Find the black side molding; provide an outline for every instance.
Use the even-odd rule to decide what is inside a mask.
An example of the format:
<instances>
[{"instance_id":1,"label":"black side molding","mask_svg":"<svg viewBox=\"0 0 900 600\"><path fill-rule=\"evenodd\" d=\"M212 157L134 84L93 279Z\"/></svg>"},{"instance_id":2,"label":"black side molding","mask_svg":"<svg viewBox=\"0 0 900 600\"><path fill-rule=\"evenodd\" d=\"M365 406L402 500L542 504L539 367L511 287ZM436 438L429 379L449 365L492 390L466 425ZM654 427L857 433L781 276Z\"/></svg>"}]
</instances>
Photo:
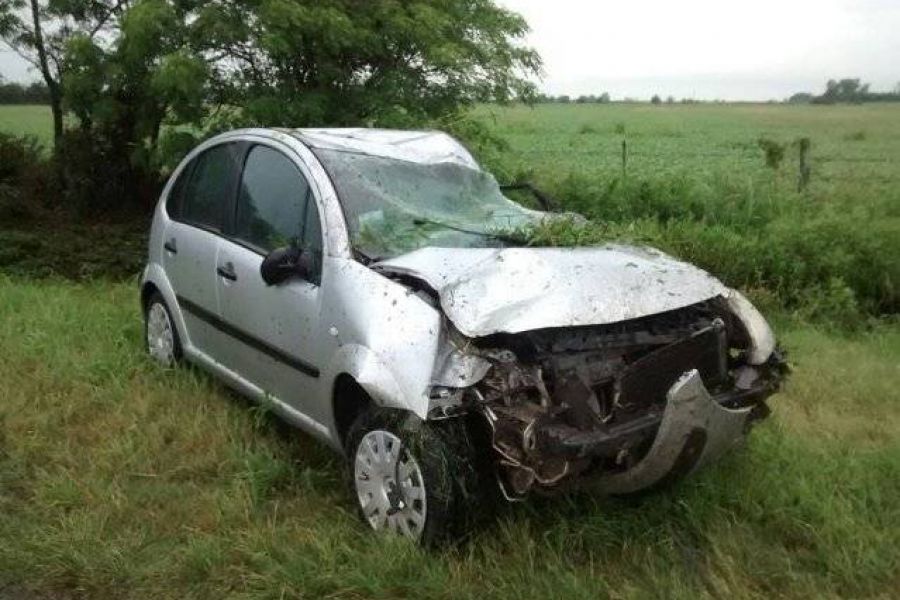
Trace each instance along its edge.
<instances>
[{"instance_id":1,"label":"black side molding","mask_svg":"<svg viewBox=\"0 0 900 600\"><path fill-rule=\"evenodd\" d=\"M320 377L320 370L316 367L296 358L223 320L214 314L181 296L176 296L177 302L182 308L196 317L226 334L264 354L310 377L316 378Z\"/></svg>"}]
</instances>

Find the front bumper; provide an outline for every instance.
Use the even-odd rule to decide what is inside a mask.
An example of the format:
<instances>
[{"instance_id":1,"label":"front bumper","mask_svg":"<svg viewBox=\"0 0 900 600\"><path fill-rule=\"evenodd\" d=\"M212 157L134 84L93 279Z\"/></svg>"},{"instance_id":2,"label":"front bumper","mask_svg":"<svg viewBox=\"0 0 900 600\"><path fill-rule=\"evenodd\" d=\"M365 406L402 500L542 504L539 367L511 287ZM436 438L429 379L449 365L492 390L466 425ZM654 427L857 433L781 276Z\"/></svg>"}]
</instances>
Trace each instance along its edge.
<instances>
[{"instance_id":1,"label":"front bumper","mask_svg":"<svg viewBox=\"0 0 900 600\"><path fill-rule=\"evenodd\" d=\"M635 448L643 441L653 439L651 446L640 460L625 470L582 479L581 485L602 493L617 494L630 493L653 487L687 474L716 459L744 439L753 422L766 416L768 411L763 401L778 387L770 383L758 382L753 388L732 391L713 397L706 388L698 371L693 369L683 375L668 389L665 407L661 413L649 414L615 428L599 431L573 433L550 428L539 432L538 444L548 453L573 459L613 458L624 448Z\"/></svg>"},{"instance_id":2,"label":"front bumper","mask_svg":"<svg viewBox=\"0 0 900 600\"><path fill-rule=\"evenodd\" d=\"M662 416L657 434L647 454L635 465L626 471L603 476L589 483L591 487L604 493L617 494L629 493L656 486L674 478L685 475L714 460L736 445L743 441L755 416L756 406L746 406L739 408L727 408L710 395L696 370L684 374L670 389L667 395L667 404Z\"/></svg>"}]
</instances>

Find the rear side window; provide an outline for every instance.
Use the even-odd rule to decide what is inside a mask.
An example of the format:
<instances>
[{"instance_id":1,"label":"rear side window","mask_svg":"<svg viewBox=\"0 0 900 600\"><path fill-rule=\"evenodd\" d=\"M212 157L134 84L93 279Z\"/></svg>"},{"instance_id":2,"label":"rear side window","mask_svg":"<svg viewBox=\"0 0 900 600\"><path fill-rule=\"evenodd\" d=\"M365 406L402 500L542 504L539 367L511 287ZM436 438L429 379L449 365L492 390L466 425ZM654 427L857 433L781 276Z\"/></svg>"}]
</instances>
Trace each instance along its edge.
<instances>
[{"instance_id":1,"label":"rear side window","mask_svg":"<svg viewBox=\"0 0 900 600\"><path fill-rule=\"evenodd\" d=\"M180 214L183 194L186 183L190 176L191 170L193 162L185 167L179 174L177 179L173 183L166 200L166 211L170 218L180 220Z\"/></svg>"},{"instance_id":2,"label":"rear side window","mask_svg":"<svg viewBox=\"0 0 900 600\"><path fill-rule=\"evenodd\" d=\"M250 150L245 163L237 204L234 236L266 254L277 248L293 245L301 247L314 258L316 276L322 253L322 233L315 201L309 183L294 163L287 157L278 151L265 146L255 146Z\"/></svg>"},{"instance_id":3,"label":"rear side window","mask_svg":"<svg viewBox=\"0 0 900 600\"><path fill-rule=\"evenodd\" d=\"M235 150L232 144L223 144L209 149L196 158L184 171L188 176L183 188L173 187L173 193L179 192L181 196L180 210L176 211L178 219L190 224L217 231L222 231L226 209L230 204L231 196L238 167ZM182 176L175 185L179 185Z\"/></svg>"}]
</instances>

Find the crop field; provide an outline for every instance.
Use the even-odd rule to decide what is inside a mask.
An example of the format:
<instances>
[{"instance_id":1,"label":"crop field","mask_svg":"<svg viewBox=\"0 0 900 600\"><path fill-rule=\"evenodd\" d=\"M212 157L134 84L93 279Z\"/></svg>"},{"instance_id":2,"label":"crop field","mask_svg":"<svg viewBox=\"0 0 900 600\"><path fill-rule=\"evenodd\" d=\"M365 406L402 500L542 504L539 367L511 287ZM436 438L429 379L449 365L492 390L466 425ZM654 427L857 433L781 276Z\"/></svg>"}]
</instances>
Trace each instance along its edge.
<instances>
[{"instance_id":1,"label":"crop field","mask_svg":"<svg viewBox=\"0 0 900 600\"><path fill-rule=\"evenodd\" d=\"M894 598L900 585L900 327L896 320L900 279L900 106L638 105L546 105L537 107L479 108L477 113L507 145L474 145L485 163L505 178L529 177L566 207L592 217L591 230L549 232L560 243L584 243L610 236L650 242L700 264L750 293L771 317L795 371L784 391L772 399L773 416L757 428L745 448L670 489L628 498L601 498L577 494L511 506L459 548L426 552L395 538L370 534L358 521L343 476L343 462L323 447L282 424L195 369L164 370L150 363L142 352L136 282L127 253L140 254L140 226L131 223L120 238L86 229L36 241L22 224L0 230L0 370L0 598L518 598ZM0 131L48 135L47 111L38 107L0 107ZM75 274L24 261L20 255L57 245L66 271L75 270L79 253L117 254ZM811 138L811 180L806 192L796 192L797 147L791 143L802 136ZM779 169L767 166L758 143L761 136L786 146ZM107 239L107 244L84 250L91 235ZM628 150L623 173L622 138Z\"/></svg>"}]
</instances>

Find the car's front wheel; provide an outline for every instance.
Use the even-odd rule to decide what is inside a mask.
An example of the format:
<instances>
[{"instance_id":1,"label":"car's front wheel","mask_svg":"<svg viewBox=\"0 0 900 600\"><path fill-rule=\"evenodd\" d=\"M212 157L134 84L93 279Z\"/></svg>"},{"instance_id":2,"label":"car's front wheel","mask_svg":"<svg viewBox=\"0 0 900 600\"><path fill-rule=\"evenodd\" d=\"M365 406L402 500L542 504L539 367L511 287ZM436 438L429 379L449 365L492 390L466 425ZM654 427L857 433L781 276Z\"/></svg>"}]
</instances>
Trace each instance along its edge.
<instances>
[{"instance_id":1,"label":"car's front wheel","mask_svg":"<svg viewBox=\"0 0 900 600\"><path fill-rule=\"evenodd\" d=\"M347 437L347 454L353 494L361 516L373 529L393 531L425 545L457 540L467 532L473 520L474 510L485 491L483 474L474 455L474 446L462 421L423 422L414 415L402 411L374 409L362 414L351 427Z\"/></svg>"},{"instance_id":2,"label":"car's front wheel","mask_svg":"<svg viewBox=\"0 0 900 600\"><path fill-rule=\"evenodd\" d=\"M181 359L182 351L179 337L169 310L161 294L154 292L148 300L145 312L145 339L147 350L151 357L161 364L167 367L173 366Z\"/></svg>"}]
</instances>

